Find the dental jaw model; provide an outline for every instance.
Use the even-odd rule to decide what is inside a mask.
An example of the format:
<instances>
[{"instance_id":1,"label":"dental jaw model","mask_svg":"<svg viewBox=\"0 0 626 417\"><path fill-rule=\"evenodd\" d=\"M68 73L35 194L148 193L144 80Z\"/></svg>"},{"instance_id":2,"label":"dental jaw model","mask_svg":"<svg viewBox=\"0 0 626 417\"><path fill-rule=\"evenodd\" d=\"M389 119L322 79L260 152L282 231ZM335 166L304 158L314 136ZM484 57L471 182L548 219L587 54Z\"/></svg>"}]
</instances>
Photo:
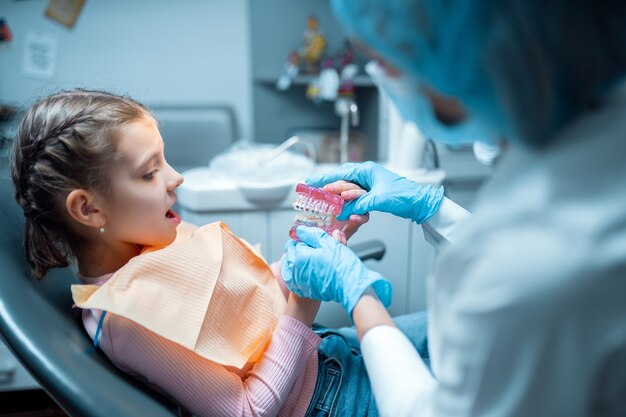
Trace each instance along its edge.
<instances>
[{"instance_id":1,"label":"dental jaw model","mask_svg":"<svg viewBox=\"0 0 626 417\"><path fill-rule=\"evenodd\" d=\"M329 234L338 229L342 230L348 222L344 221L340 222L336 218L341 212L344 202L343 198L338 195L327 192L319 188L314 188L300 182L295 188L299 198L291 205L297 212L294 221L294 225L290 230L289 234L292 239L298 240L296 233L296 228L301 225L321 228Z\"/></svg>"}]
</instances>

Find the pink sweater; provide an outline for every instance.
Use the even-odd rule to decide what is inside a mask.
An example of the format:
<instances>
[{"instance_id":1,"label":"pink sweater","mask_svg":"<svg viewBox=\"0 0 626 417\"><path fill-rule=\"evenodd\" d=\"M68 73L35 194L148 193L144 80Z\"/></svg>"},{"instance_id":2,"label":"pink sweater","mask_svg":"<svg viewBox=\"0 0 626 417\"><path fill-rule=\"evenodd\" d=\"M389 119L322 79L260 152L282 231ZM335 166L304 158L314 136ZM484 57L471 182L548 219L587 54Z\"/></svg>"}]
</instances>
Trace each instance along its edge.
<instances>
[{"instance_id":1,"label":"pink sweater","mask_svg":"<svg viewBox=\"0 0 626 417\"><path fill-rule=\"evenodd\" d=\"M156 334L125 318L107 312L99 338L99 346L113 363L122 370L142 380L158 390L166 393L175 401L183 405L198 417L215 416L304 416L312 397L316 382L318 361L317 350L321 340L308 326L288 316L280 317L269 346L260 361L253 365L248 364L242 369L232 368L204 359L193 352ZM83 310L83 325L93 340L101 310ZM101 284L110 278L112 273L96 278L79 277L84 284Z\"/></svg>"}]
</instances>

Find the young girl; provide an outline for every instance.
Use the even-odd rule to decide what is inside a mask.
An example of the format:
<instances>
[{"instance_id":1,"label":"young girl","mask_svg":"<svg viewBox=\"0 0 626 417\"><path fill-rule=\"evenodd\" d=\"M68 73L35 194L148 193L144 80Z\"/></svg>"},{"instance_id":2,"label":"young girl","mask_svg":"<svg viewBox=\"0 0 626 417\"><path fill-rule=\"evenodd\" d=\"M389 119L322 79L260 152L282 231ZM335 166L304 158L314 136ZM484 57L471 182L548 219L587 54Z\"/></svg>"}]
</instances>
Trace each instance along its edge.
<instances>
[{"instance_id":1,"label":"young girl","mask_svg":"<svg viewBox=\"0 0 626 417\"><path fill-rule=\"evenodd\" d=\"M181 218L171 209L176 200L176 190L184 178L165 161L162 139L155 120L145 107L132 99L97 91L75 90L56 94L38 101L28 110L19 127L12 155L12 175L15 187L15 196L25 215L25 251L34 276L40 280L50 268L66 266L75 258L80 280L86 284L102 285L131 260L139 256L146 247L166 248L176 238ZM376 409L353 330L326 330L315 332L310 328L320 303L288 294L286 307L278 319L270 340L259 359L239 368L214 362L122 316L110 313L103 316L100 310L83 310L83 321L88 334L94 339L100 320L99 346L116 366L164 392L197 416L258 415L268 416L375 415Z\"/></svg>"}]
</instances>

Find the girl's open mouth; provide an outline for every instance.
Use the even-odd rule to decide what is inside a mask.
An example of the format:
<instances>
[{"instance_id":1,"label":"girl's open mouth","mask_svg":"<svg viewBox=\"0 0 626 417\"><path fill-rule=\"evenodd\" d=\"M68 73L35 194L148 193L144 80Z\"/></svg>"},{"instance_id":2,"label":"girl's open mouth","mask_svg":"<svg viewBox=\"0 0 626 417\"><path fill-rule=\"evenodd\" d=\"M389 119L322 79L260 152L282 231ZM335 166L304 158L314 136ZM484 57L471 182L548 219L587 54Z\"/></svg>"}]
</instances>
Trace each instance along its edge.
<instances>
[{"instance_id":1,"label":"girl's open mouth","mask_svg":"<svg viewBox=\"0 0 626 417\"><path fill-rule=\"evenodd\" d=\"M167 219L175 223L175 224L179 224L181 223L181 219L179 215L174 211L171 209L170 209L166 212L165 216Z\"/></svg>"}]
</instances>

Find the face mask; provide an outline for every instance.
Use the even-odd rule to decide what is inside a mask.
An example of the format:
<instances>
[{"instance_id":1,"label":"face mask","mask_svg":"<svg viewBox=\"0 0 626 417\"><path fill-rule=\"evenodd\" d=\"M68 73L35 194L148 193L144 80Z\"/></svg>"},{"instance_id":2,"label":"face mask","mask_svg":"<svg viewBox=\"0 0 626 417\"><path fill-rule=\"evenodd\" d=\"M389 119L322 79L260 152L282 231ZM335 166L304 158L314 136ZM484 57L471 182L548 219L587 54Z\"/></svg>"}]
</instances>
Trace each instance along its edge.
<instances>
[{"instance_id":1,"label":"face mask","mask_svg":"<svg viewBox=\"0 0 626 417\"><path fill-rule=\"evenodd\" d=\"M434 110L430 101L424 93L420 82L412 78L401 75L397 77L389 77L383 68L374 61L370 61L366 66L366 71L381 90L386 93L391 101L397 108L404 119L415 123L426 137L453 146L457 146L465 144L471 144L477 141L485 143L491 143L494 136L494 132L474 117L469 117L455 125L445 125L436 118Z\"/></svg>"}]
</instances>

